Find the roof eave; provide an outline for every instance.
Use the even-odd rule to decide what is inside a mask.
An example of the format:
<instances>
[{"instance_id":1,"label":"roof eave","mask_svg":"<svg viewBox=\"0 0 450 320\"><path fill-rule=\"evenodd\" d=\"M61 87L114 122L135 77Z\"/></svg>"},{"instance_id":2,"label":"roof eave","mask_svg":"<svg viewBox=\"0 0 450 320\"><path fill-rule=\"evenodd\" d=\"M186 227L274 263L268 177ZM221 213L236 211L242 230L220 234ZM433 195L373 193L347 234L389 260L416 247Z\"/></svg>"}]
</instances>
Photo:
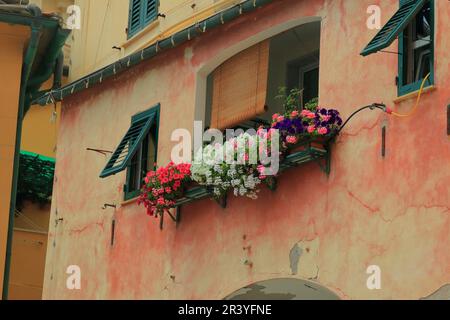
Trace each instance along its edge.
<instances>
[{"instance_id":1,"label":"roof eave","mask_svg":"<svg viewBox=\"0 0 450 320\"><path fill-rule=\"evenodd\" d=\"M209 30L217 27L235 19L243 14L251 12L273 1L274 0L247 0L224 10L206 19L176 33L141 50L119 60L71 83L59 89L43 92L32 101L33 104L38 104L43 106L60 101L69 96L78 92L83 91L99 83L144 61L152 58L161 52L178 46L199 36Z\"/></svg>"}]
</instances>

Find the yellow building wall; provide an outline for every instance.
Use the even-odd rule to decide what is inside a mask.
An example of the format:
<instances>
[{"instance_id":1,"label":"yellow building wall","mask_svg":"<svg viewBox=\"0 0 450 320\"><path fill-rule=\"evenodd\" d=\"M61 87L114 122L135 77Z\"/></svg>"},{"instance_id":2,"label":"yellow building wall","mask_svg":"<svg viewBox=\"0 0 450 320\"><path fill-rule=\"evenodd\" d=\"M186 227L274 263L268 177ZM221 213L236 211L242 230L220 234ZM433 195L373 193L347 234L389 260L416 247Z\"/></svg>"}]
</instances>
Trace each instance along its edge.
<instances>
[{"instance_id":1,"label":"yellow building wall","mask_svg":"<svg viewBox=\"0 0 450 320\"><path fill-rule=\"evenodd\" d=\"M25 43L29 37L30 32L28 27L11 25L4 23L0 23L0 42L2 45L2 50L0 50L0 68L2 75L0 78L0 95L2 98L0 109L0 290L3 290L3 278L6 252L7 234L9 218L12 178L13 173L16 133L21 77L22 60Z\"/></svg>"},{"instance_id":2,"label":"yellow building wall","mask_svg":"<svg viewBox=\"0 0 450 320\"><path fill-rule=\"evenodd\" d=\"M59 117L61 104L57 103L56 107L52 105L46 106L31 106L24 118L22 132L21 150L32 152L48 157L54 158L56 154L56 139L59 121ZM31 0L30 2L40 7L43 13L56 13L66 21L68 15L67 12L68 7L74 3L74 0ZM65 58L65 65L70 65L71 36L70 35L63 49ZM53 83L53 76L47 82L42 85L42 90L51 88ZM67 82L67 78L63 78L63 84Z\"/></svg>"},{"instance_id":3,"label":"yellow building wall","mask_svg":"<svg viewBox=\"0 0 450 320\"><path fill-rule=\"evenodd\" d=\"M8 300L38 300L42 299L42 293L46 254L50 211L50 204L43 205L35 204L28 201L24 203L20 214L15 216L12 249L11 268L9 284Z\"/></svg>"},{"instance_id":4,"label":"yellow building wall","mask_svg":"<svg viewBox=\"0 0 450 320\"><path fill-rule=\"evenodd\" d=\"M59 103L55 106L31 106L24 119L23 126L21 146L21 150L32 152L48 157L54 158L56 154L56 139L59 121L59 117L61 104ZM65 22L68 16L67 10L74 2L74 0L31 0L30 2L40 7L43 13L55 13L62 17ZM70 65L71 36L70 35L63 49L65 60L64 65ZM53 83L53 77L42 85L41 89L50 89ZM67 82L67 78L63 78L63 84Z\"/></svg>"},{"instance_id":5,"label":"yellow building wall","mask_svg":"<svg viewBox=\"0 0 450 320\"><path fill-rule=\"evenodd\" d=\"M0 43L7 44L8 48L2 47L0 66L2 73L0 81L0 88L3 102L0 108L0 195L0 281L3 281L9 209L17 114L22 58L24 50L24 42L29 38L29 27L13 27L2 24L0 31ZM50 205L42 206L26 203L21 210L21 215L15 217L14 226L8 299L41 299L47 240L47 235L50 211ZM54 158L56 154L56 140L60 109L60 103L56 106L32 106L24 117L21 138L21 150L32 152L48 157ZM46 13L56 13L66 19L67 8L74 0L34 0L29 2L36 4ZM70 38L64 48L65 58L65 65L70 62ZM53 79L49 79L41 89L51 88ZM12 98L8 100L4 100L8 93Z\"/></svg>"},{"instance_id":6,"label":"yellow building wall","mask_svg":"<svg viewBox=\"0 0 450 320\"><path fill-rule=\"evenodd\" d=\"M25 229L15 228L13 240L13 257L11 263L11 270L9 284L9 300L40 300L42 297L42 289L45 264L45 256L47 245L47 232L42 232Z\"/></svg>"},{"instance_id":7,"label":"yellow building wall","mask_svg":"<svg viewBox=\"0 0 450 320\"><path fill-rule=\"evenodd\" d=\"M56 150L56 140L58 124L59 122L60 104L55 108L52 106L48 106L44 107L40 106L32 106L27 113L24 119L22 133L21 150L23 150L39 154L48 157L54 158Z\"/></svg>"},{"instance_id":8,"label":"yellow building wall","mask_svg":"<svg viewBox=\"0 0 450 320\"><path fill-rule=\"evenodd\" d=\"M227 7L240 2L239 0L160 0L159 12L167 17L159 17L136 35L129 39L127 35L129 4L128 0L121 1L99 0L75 0L75 4L81 8L81 28L72 32L70 81L74 81L121 58L139 50L155 42L206 18ZM121 49L113 49L114 46Z\"/></svg>"},{"instance_id":9,"label":"yellow building wall","mask_svg":"<svg viewBox=\"0 0 450 320\"><path fill-rule=\"evenodd\" d=\"M16 215L14 224L14 228L25 229L32 231L36 231L47 232L49 225L50 203L42 205L33 203L29 201L24 201L23 205L22 203L21 214Z\"/></svg>"}]
</instances>

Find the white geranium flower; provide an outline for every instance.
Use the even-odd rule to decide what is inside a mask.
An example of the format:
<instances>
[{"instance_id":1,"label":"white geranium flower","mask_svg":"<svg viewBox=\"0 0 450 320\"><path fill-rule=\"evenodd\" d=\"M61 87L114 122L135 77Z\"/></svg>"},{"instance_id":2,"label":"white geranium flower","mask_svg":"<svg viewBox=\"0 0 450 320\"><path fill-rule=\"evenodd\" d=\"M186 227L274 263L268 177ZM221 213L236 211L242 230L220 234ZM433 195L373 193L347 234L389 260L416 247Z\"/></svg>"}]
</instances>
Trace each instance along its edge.
<instances>
[{"instance_id":1,"label":"white geranium flower","mask_svg":"<svg viewBox=\"0 0 450 320\"><path fill-rule=\"evenodd\" d=\"M213 146L209 145L202 148L196 153L191 169L192 175L192 179L202 185L214 187L213 194L217 197L223 195L231 188L236 196L247 196L251 198L255 198L257 185L261 182L258 177L254 176L251 168L245 165L239 165L233 162L226 162L226 160L234 160L235 154L235 146L241 145L245 148L245 152L248 153L248 141L252 139L252 136L246 133L234 138L222 145L217 145ZM225 155L225 159L220 158Z\"/></svg>"}]
</instances>

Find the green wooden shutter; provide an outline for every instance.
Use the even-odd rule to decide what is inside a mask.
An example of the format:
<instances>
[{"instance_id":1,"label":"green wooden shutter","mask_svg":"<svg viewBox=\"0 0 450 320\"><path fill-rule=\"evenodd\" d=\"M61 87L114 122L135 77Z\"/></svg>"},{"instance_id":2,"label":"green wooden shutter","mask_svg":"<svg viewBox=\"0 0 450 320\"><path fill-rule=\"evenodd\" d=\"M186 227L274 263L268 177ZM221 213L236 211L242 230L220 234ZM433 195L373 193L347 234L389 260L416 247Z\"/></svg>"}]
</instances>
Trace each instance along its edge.
<instances>
[{"instance_id":1,"label":"green wooden shutter","mask_svg":"<svg viewBox=\"0 0 450 320\"><path fill-rule=\"evenodd\" d=\"M159 4L159 0L130 0L129 18L128 35L129 38L136 34L141 30L148 24L157 18Z\"/></svg>"},{"instance_id":2,"label":"green wooden shutter","mask_svg":"<svg viewBox=\"0 0 450 320\"><path fill-rule=\"evenodd\" d=\"M159 1L157 0L147 0L145 4L144 20L146 24L156 19L157 18Z\"/></svg>"},{"instance_id":3,"label":"green wooden shutter","mask_svg":"<svg viewBox=\"0 0 450 320\"><path fill-rule=\"evenodd\" d=\"M112 155L110 159L100 175L101 179L122 171L126 168L136 152L155 121L159 108L157 107L137 115L132 118L131 126Z\"/></svg>"},{"instance_id":4,"label":"green wooden shutter","mask_svg":"<svg viewBox=\"0 0 450 320\"><path fill-rule=\"evenodd\" d=\"M129 19L128 35L130 37L135 34L141 29L142 21L142 14L143 4L142 0L130 0Z\"/></svg>"},{"instance_id":5,"label":"green wooden shutter","mask_svg":"<svg viewBox=\"0 0 450 320\"><path fill-rule=\"evenodd\" d=\"M387 23L383 27L377 34L369 43L361 53L361 55L366 56L381 50L391 45L392 43L397 37L406 27L421 9L428 0L410 0L408 1L402 1L399 9Z\"/></svg>"}]
</instances>

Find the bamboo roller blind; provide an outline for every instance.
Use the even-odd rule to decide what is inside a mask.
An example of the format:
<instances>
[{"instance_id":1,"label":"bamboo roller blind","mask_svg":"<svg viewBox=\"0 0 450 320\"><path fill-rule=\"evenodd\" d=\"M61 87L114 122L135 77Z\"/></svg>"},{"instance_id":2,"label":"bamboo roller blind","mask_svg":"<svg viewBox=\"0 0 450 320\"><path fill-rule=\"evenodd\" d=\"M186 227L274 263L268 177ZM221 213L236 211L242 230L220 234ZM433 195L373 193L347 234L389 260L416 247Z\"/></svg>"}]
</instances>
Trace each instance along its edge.
<instances>
[{"instance_id":1,"label":"bamboo roller blind","mask_svg":"<svg viewBox=\"0 0 450 320\"><path fill-rule=\"evenodd\" d=\"M266 110L266 99L268 76L269 54L269 40L266 40L243 51L232 57L217 68L213 73L213 87L211 117L211 128L224 129L229 128L241 122L249 120L265 112Z\"/></svg>"}]
</instances>

